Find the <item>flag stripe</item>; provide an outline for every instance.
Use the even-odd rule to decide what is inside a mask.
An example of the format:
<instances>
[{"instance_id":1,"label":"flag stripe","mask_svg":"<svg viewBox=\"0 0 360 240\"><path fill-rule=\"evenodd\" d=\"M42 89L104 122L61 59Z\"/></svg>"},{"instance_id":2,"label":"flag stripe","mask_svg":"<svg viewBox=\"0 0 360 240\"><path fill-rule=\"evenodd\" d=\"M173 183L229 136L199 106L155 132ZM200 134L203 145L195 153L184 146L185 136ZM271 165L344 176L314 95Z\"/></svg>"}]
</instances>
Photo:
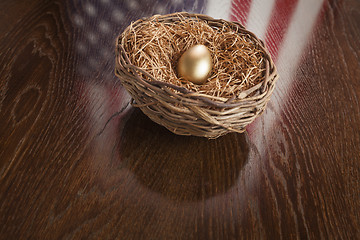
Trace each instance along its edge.
<instances>
[{"instance_id":1,"label":"flag stripe","mask_svg":"<svg viewBox=\"0 0 360 240\"><path fill-rule=\"evenodd\" d=\"M270 21L265 37L265 41L274 61L276 61L278 53L279 47L282 43L290 21L293 13L298 2L298 0L276 0L275 6Z\"/></svg>"},{"instance_id":2,"label":"flag stripe","mask_svg":"<svg viewBox=\"0 0 360 240\"><path fill-rule=\"evenodd\" d=\"M230 17L231 21L235 21L240 23L246 26L251 3L251 0L233 0L232 4L231 5L231 13Z\"/></svg>"},{"instance_id":3,"label":"flag stripe","mask_svg":"<svg viewBox=\"0 0 360 240\"><path fill-rule=\"evenodd\" d=\"M255 33L260 39L264 39L271 15L273 11L273 9L275 5L275 0L265 0L267 1L259 0L252 0L249 12L247 23L247 28L251 31Z\"/></svg>"},{"instance_id":4,"label":"flag stripe","mask_svg":"<svg viewBox=\"0 0 360 240\"><path fill-rule=\"evenodd\" d=\"M214 0L208 0L206 10L206 14L216 19L221 19L228 20L230 19L231 7L231 0L220 0L222 1Z\"/></svg>"}]
</instances>

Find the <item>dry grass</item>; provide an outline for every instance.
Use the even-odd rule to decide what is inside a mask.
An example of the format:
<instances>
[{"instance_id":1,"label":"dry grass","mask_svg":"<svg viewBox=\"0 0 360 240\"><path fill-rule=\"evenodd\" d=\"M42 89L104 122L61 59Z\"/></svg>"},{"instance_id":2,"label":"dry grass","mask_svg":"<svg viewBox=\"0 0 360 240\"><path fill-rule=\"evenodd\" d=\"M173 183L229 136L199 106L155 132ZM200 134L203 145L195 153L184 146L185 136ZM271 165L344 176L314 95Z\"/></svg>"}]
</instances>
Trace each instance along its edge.
<instances>
[{"instance_id":1,"label":"dry grass","mask_svg":"<svg viewBox=\"0 0 360 240\"><path fill-rule=\"evenodd\" d=\"M255 43L248 34L242 34L234 32L231 28L224 24L222 28L211 27L204 21L196 19L182 19L176 22L171 23L167 22L158 22L156 16L149 21L144 21L135 27L131 25L122 40L122 44L132 63L150 73L155 79L186 88L195 92L223 98L236 97L243 91L259 83L264 79L265 71L264 54L262 48ZM177 63L182 54L188 49L197 44L203 44L210 50L213 61L213 69L210 76L205 84L201 85L197 85L180 78L177 73ZM141 76L146 79L146 76Z\"/></svg>"}]
</instances>

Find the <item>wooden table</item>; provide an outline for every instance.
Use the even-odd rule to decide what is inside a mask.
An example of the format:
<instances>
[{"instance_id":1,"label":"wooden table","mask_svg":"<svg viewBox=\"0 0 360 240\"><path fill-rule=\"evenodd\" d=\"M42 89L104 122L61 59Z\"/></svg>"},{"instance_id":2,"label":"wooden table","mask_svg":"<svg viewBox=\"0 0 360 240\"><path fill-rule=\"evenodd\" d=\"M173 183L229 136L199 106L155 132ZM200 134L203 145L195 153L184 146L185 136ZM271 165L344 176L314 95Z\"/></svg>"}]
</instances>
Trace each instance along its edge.
<instances>
[{"instance_id":1,"label":"wooden table","mask_svg":"<svg viewBox=\"0 0 360 240\"><path fill-rule=\"evenodd\" d=\"M83 0L76 1L14 0L1 0L0 6L0 239L348 239L360 239L360 19L360 2L356 0L340 1L332 0L222 1L137 1ZM241 134L229 134L215 140L192 137L177 136L152 122L137 109L130 106L130 98L114 75L114 42L117 35L132 21L145 16L182 10L206 13L242 22L264 39L277 64L280 77L266 111Z\"/></svg>"}]
</instances>

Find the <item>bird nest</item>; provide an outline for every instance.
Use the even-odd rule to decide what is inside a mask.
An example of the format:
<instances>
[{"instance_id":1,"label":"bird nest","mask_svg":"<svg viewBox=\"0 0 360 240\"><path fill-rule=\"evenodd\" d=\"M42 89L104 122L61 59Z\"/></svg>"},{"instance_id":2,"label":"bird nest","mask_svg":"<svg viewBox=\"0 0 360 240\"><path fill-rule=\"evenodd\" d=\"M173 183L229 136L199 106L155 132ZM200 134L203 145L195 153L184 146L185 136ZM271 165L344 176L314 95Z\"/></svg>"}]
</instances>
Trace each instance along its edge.
<instances>
[{"instance_id":1,"label":"bird nest","mask_svg":"<svg viewBox=\"0 0 360 240\"><path fill-rule=\"evenodd\" d=\"M263 42L252 33L238 23L215 19L205 15L184 13L175 13L162 16L158 15L145 19L138 20L127 27L123 33L118 37L116 45L116 65L115 73L136 102L132 105L139 107L148 117L176 134L200 136L211 138L215 138L230 132L243 132L246 126L254 120L264 109L274 88L274 84L278 76L273 62ZM188 49L197 44L205 45L210 51L213 62L213 68L206 82L200 86L182 78L177 72L177 63L184 52Z\"/></svg>"}]
</instances>

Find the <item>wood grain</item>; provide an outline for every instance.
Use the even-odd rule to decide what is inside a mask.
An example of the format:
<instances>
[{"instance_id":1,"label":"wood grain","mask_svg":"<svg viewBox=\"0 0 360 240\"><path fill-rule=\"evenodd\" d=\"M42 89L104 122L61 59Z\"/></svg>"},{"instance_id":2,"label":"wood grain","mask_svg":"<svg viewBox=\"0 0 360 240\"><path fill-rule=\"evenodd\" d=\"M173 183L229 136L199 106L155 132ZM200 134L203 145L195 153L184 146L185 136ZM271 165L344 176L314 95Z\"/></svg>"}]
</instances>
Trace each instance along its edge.
<instances>
[{"instance_id":1,"label":"wood grain","mask_svg":"<svg viewBox=\"0 0 360 240\"><path fill-rule=\"evenodd\" d=\"M113 46L116 35L133 20L157 12L189 8L199 12L204 10L200 5L173 6L161 1L152 3L145 1L112 3L108 1L0 1L0 239L359 239L360 217L360 59L360 3L356 1L330 1L325 4L321 22L317 25L294 78L286 100L282 83L277 87L265 113L254 122L245 134L230 134L215 140L177 136L152 122L138 110L131 107L129 95L122 89L113 73L114 61Z\"/></svg>"}]
</instances>

